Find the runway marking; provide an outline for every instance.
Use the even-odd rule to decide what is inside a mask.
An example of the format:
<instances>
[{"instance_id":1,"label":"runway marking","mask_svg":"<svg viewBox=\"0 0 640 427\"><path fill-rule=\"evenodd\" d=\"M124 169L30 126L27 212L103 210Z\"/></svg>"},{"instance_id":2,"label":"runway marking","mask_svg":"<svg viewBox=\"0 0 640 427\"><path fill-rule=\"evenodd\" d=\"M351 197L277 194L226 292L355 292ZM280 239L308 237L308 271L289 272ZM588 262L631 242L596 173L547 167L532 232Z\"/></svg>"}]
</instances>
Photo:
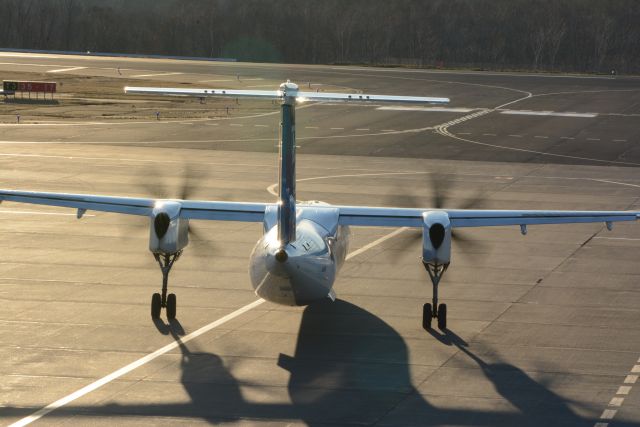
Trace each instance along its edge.
<instances>
[{"instance_id":1,"label":"runway marking","mask_svg":"<svg viewBox=\"0 0 640 427\"><path fill-rule=\"evenodd\" d=\"M48 73L60 73L65 72L78 70L82 69L86 69L88 67L79 66L78 67L74 67L64 68L51 70L45 71Z\"/></svg>"},{"instance_id":2,"label":"runway marking","mask_svg":"<svg viewBox=\"0 0 640 427\"><path fill-rule=\"evenodd\" d=\"M534 138L543 139L548 139L548 136L541 136L537 135L535 136L534 137Z\"/></svg>"},{"instance_id":3,"label":"runway marking","mask_svg":"<svg viewBox=\"0 0 640 427\"><path fill-rule=\"evenodd\" d=\"M236 127L242 127L245 125L241 124L232 124L234 123L230 124L229 126Z\"/></svg>"},{"instance_id":4,"label":"runway marking","mask_svg":"<svg viewBox=\"0 0 640 427\"><path fill-rule=\"evenodd\" d=\"M576 138L572 137L568 137L564 136L559 138L562 139L569 140L573 140Z\"/></svg>"},{"instance_id":5,"label":"runway marking","mask_svg":"<svg viewBox=\"0 0 640 427\"><path fill-rule=\"evenodd\" d=\"M561 154L552 153L515 147L511 147L495 144L486 143L465 138L463 138L452 133L447 128L460 122L460 120L457 121L449 122L441 125L435 126L435 132L441 135L446 136L461 141L469 143L498 149L514 151L539 155L588 161L599 163L612 164L632 165L636 166L640 165L640 163L628 162L612 160L608 160ZM463 117L464 121L474 118L470 115ZM623 185L632 185L630 184L620 184Z\"/></svg>"},{"instance_id":6,"label":"runway marking","mask_svg":"<svg viewBox=\"0 0 640 427\"><path fill-rule=\"evenodd\" d=\"M358 131L370 131L370 129L368 128L358 128L354 130Z\"/></svg>"},{"instance_id":7,"label":"runway marking","mask_svg":"<svg viewBox=\"0 0 640 427\"><path fill-rule=\"evenodd\" d=\"M306 126L305 129L319 129L319 127L313 126Z\"/></svg>"},{"instance_id":8,"label":"runway marking","mask_svg":"<svg viewBox=\"0 0 640 427\"><path fill-rule=\"evenodd\" d=\"M342 127L334 127L330 128L330 130L344 130L344 128Z\"/></svg>"},{"instance_id":9,"label":"runway marking","mask_svg":"<svg viewBox=\"0 0 640 427\"><path fill-rule=\"evenodd\" d=\"M256 124L254 124L254 127L269 127L268 125Z\"/></svg>"},{"instance_id":10,"label":"runway marking","mask_svg":"<svg viewBox=\"0 0 640 427\"><path fill-rule=\"evenodd\" d=\"M631 238L613 237L602 237L596 236L598 237L594 237L594 239L613 240L636 241L640 241L640 238Z\"/></svg>"},{"instance_id":11,"label":"runway marking","mask_svg":"<svg viewBox=\"0 0 640 427\"><path fill-rule=\"evenodd\" d=\"M199 83L216 82L226 82L235 81L232 79L213 79L209 80L201 80L197 82Z\"/></svg>"},{"instance_id":12,"label":"runway marking","mask_svg":"<svg viewBox=\"0 0 640 427\"><path fill-rule=\"evenodd\" d=\"M628 395L632 388L631 386L620 386L616 394L621 395Z\"/></svg>"},{"instance_id":13,"label":"runway marking","mask_svg":"<svg viewBox=\"0 0 640 427\"><path fill-rule=\"evenodd\" d=\"M609 409L612 408L620 408L624 404L625 398L624 396L629 395L632 389L632 385L624 385L619 387L614 397L612 397L608 405L610 408L605 409L601 415L599 420L612 420L617 413L618 409ZM638 379L638 375L627 375L622 383L627 384L635 384ZM640 373L640 357L631 369L631 373ZM594 425L594 427L604 426L608 426L608 423L599 422ZM639 238L634 240L640 240Z\"/></svg>"},{"instance_id":14,"label":"runway marking","mask_svg":"<svg viewBox=\"0 0 640 427\"><path fill-rule=\"evenodd\" d=\"M30 424L34 422L53 411L62 407L88 394L144 365L190 341L212 330L257 307L266 302L264 299L258 299L219 319L183 337L179 338L159 349L123 367L100 379L46 406L26 417L8 426L11 427L22 427ZM350 253L346 256L345 260L349 260L390 239L407 230L407 226L396 230Z\"/></svg>"},{"instance_id":15,"label":"runway marking","mask_svg":"<svg viewBox=\"0 0 640 427\"><path fill-rule=\"evenodd\" d=\"M524 136L520 135L512 134L514 135L507 135L510 137L521 138Z\"/></svg>"},{"instance_id":16,"label":"runway marking","mask_svg":"<svg viewBox=\"0 0 640 427\"><path fill-rule=\"evenodd\" d=\"M494 137L498 135L491 133L483 133L483 136L494 136Z\"/></svg>"},{"instance_id":17,"label":"runway marking","mask_svg":"<svg viewBox=\"0 0 640 427\"><path fill-rule=\"evenodd\" d=\"M606 410L605 409L600 417L602 419L609 419L609 420L614 418L617 412L617 410L607 409Z\"/></svg>"},{"instance_id":18,"label":"runway marking","mask_svg":"<svg viewBox=\"0 0 640 427\"><path fill-rule=\"evenodd\" d=\"M600 138L587 138L588 141L600 141Z\"/></svg>"},{"instance_id":19,"label":"runway marking","mask_svg":"<svg viewBox=\"0 0 640 427\"><path fill-rule=\"evenodd\" d=\"M627 142L627 140L625 139L613 139L614 142Z\"/></svg>"},{"instance_id":20,"label":"runway marking","mask_svg":"<svg viewBox=\"0 0 640 427\"><path fill-rule=\"evenodd\" d=\"M624 402L625 399L621 397L613 397L610 402L608 406L621 407Z\"/></svg>"},{"instance_id":21,"label":"runway marking","mask_svg":"<svg viewBox=\"0 0 640 427\"><path fill-rule=\"evenodd\" d=\"M565 112L543 111L517 110L505 110L500 112L500 114L513 115L519 115L542 116L548 116L567 117L588 118L592 118L597 117L598 113L585 113Z\"/></svg>"},{"instance_id":22,"label":"runway marking","mask_svg":"<svg viewBox=\"0 0 640 427\"><path fill-rule=\"evenodd\" d=\"M397 132L396 130L392 129L385 129L381 130L381 132Z\"/></svg>"},{"instance_id":23,"label":"runway marking","mask_svg":"<svg viewBox=\"0 0 640 427\"><path fill-rule=\"evenodd\" d=\"M376 110L387 111L410 111L433 112L446 112L463 113L467 113L477 110L472 108L457 108L435 107L414 107L392 106L383 106L376 108Z\"/></svg>"},{"instance_id":24,"label":"runway marking","mask_svg":"<svg viewBox=\"0 0 640 427\"><path fill-rule=\"evenodd\" d=\"M147 77L164 76L177 75L181 75L185 73L179 72L166 72L164 73L144 74L133 75L129 77L135 78L142 77Z\"/></svg>"}]
</instances>

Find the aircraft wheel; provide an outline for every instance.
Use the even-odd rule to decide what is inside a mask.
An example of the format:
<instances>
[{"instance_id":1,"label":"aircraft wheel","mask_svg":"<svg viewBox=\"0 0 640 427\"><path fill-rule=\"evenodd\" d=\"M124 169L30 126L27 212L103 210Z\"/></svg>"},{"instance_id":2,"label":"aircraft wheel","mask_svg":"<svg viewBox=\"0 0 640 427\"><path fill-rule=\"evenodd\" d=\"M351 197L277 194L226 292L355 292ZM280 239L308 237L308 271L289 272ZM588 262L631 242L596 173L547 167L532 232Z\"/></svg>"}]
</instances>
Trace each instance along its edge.
<instances>
[{"instance_id":1,"label":"aircraft wheel","mask_svg":"<svg viewBox=\"0 0 640 427\"><path fill-rule=\"evenodd\" d=\"M446 304L440 304L438 308L438 312L437 316L438 322L438 328L441 330L445 330L447 326L447 308Z\"/></svg>"},{"instance_id":2,"label":"aircraft wheel","mask_svg":"<svg viewBox=\"0 0 640 427\"><path fill-rule=\"evenodd\" d=\"M175 319L176 315L177 303L176 295L172 293L170 294L169 294L167 298L166 311L167 319L171 320Z\"/></svg>"},{"instance_id":3,"label":"aircraft wheel","mask_svg":"<svg viewBox=\"0 0 640 427\"><path fill-rule=\"evenodd\" d=\"M432 315L432 305L429 303L425 303L423 307L423 327L426 331L427 330L431 329L431 324L433 316Z\"/></svg>"},{"instance_id":4,"label":"aircraft wheel","mask_svg":"<svg viewBox=\"0 0 640 427\"><path fill-rule=\"evenodd\" d=\"M161 296L159 293L155 293L152 295L151 304L151 318L156 319L160 317L161 307Z\"/></svg>"}]
</instances>

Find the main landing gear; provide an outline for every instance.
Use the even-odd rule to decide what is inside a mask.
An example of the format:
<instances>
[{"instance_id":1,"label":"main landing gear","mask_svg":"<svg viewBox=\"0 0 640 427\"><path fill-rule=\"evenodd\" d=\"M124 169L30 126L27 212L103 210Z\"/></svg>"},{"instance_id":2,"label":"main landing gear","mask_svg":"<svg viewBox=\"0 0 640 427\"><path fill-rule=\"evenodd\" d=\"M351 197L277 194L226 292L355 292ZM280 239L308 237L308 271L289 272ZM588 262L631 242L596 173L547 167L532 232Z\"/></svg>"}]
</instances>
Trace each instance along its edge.
<instances>
[{"instance_id":1,"label":"main landing gear","mask_svg":"<svg viewBox=\"0 0 640 427\"><path fill-rule=\"evenodd\" d=\"M167 296L168 276L170 271L174 263L181 255L182 251L172 254L161 254L155 253L153 254L161 269L163 277L162 293L153 293L151 301L151 317L154 319L158 319L162 308L166 308L166 313L167 319L172 320L176 317L177 302L176 295L172 293Z\"/></svg>"},{"instance_id":2,"label":"main landing gear","mask_svg":"<svg viewBox=\"0 0 640 427\"><path fill-rule=\"evenodd\" d=\"M438 304L438 285L449 264L426 263L424 261L423 264L430 277L433 287L433 296L432 303L425 303L423 307L423 328L430 331L433 318L437 319L437 325L440 330L445 330L447 326L447 308L446 304Z\"/></svg>"}]
</instances>

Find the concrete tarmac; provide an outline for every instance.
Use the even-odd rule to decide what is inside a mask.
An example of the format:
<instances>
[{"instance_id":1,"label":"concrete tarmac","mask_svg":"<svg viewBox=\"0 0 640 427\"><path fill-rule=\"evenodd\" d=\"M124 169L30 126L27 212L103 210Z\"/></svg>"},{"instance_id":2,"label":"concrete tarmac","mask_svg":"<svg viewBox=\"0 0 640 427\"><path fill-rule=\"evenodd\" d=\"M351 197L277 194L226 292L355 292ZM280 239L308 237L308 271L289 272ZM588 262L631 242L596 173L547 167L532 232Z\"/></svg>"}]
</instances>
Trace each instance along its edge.
<instances>
[{"instance_id":1,"label":"concrete tarmac","mask_svg":"<svg viewBox=\"0 0 640 427\"><path fill-rule=\"evenodd\" d=\"M449 307L448 330L429 333L421 328L422 304L431 299L431 285L420 261L420 246L409 229L353 228L351 254L335 285L338 300L301 308L256 303L247 272L248 257L262 230L261 224L197 222L205 241L193 240L170 274L170 289L178 295L177 321L151 321L148 300L161 286L161 274L148 249L148 223L142 219L90 211L79 221L74 211L5 202L0 207L0 237L4 246L0 270L0 425L10 425L56 402L55 407L33 423L43 425L334 425L477 425L640 426L640 288L640 224L618 224L611 233L601 224L530 227L525 237L516 226L463 230L471 244L455 246L453 260L441 286L441 298ZM640 79L628 78L440 72L400 70L33 55L2 55L0 70L82 68L68 72L83 75L112 75L118 65L126 76L177 73L140 78L142 84L247 78L321 83L374 93L449 96L458 112L382 110L377 106L311 104L298 111L298 199L357 205L433 204L429 173L441 173L450 187L446 207L457 207L481 193L486 209L640 209L638 105ZM176 195L187 165L203 174L192 198L216 200L273 201L268 188L277 180L276 109L273 114L239 119L130 123L0 125L0 181L3 188L133 196Z\"/></svg>"}]
</instances>

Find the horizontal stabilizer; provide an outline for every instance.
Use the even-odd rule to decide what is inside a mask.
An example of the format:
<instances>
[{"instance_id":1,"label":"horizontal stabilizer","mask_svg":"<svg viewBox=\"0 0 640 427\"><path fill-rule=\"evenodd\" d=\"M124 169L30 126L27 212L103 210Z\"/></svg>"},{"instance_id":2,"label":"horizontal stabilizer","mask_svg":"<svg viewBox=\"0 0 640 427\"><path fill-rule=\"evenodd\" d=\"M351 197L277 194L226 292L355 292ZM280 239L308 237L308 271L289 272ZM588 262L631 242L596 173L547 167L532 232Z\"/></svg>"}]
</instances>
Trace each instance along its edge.
<instances>
[{"instance_id":1,"label":"horizontal stabilizer","mask_svg":"<svg viewBox=\"0 0 640 427\"><path fill-rule=\"evenodd\" d=\"M435 97L404 96L386 95L364 94L333 93L323 92L302 92L287 86L286 91L280 90L267 91L265 90L242 90L220 89L208 89L141 87L125 87L124 91L128 94L151 95L178 96L186 96L203 98L206 97L234 97L265 98L272 99L295 98L298 102L311 101L335 101L348 102L352 101L365 102L383 102L406 103L439 104L444 104L449 102L449 98Z\"/></svg>"}]
</instances>

